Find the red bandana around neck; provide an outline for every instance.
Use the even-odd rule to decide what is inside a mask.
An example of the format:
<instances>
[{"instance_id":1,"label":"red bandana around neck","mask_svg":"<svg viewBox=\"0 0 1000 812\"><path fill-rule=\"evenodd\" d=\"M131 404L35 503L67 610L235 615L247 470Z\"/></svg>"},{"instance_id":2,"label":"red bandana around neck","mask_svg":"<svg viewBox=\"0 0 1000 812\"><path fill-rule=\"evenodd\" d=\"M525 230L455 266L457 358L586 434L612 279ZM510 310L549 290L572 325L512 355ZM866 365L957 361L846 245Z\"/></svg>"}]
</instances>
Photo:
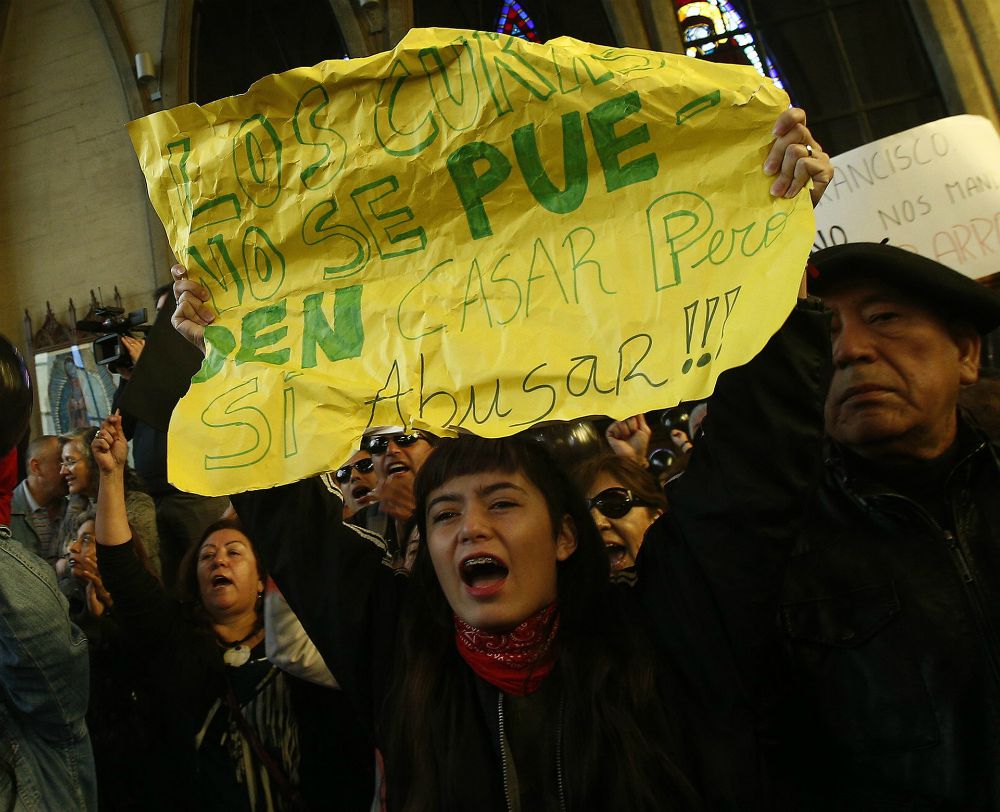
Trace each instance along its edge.
<instances>
[{"instance_id":1,"label":"red bandana around neck","mask_svg":"<svg viewBox=\"0 0 1000 812\"><path fill-rule=\"evenodd\" d=\"M553 603L528 618L509 632L498 634L481 631L454 615L456 645L461 656L478 676L506 693L517 696L526 696L537 690L546 676L550 673L555 663L554 644L559 626L559 616L557 605Z\"/></svg>"}]
</instances>

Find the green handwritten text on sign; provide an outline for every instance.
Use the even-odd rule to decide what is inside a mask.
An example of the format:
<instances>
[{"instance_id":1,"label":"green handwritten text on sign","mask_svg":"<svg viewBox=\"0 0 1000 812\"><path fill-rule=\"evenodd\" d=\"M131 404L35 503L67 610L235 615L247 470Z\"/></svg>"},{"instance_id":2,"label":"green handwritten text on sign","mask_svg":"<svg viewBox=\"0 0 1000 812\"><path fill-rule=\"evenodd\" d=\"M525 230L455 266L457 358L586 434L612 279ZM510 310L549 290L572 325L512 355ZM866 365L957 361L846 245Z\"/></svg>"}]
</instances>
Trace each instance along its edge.
<instances>
[{"instance_id":1,"label":"green handwritten text on sign","mask_svg":"<svg viewBox=\"0 0 1000 812\"><path fill-rule=\"evenodd\" d=\"M440 432L458 427L498 437L542 421L599 413L620 417L709 394L721 370L747 362L781 323L793 301L814 228L808 199L773 200L761 168L787 96L750 69L714 65L678 56L594 46L563 38L543 45L481 32L414 30L390 54L326 63L264 78L242 96L158 113L129 125L151 195L177 257L208 290L217 319L205 333L209 353L170 423L170 480L188 492L223 494L288 482L340 465L368 426L407 424Z\"/></svg>"}]
</instances>

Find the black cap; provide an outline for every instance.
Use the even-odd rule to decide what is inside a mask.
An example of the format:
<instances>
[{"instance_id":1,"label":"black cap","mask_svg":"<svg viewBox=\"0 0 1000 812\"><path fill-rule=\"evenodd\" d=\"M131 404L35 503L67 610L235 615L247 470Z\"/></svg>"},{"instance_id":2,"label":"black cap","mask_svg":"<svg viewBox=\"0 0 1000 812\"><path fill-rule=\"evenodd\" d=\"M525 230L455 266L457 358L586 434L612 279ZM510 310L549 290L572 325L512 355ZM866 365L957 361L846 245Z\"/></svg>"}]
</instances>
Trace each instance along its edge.
<instances>
[{"instance_id":1,"label":"black cap","mask_svg":"<svg viewBox=\"0 0 1000 812\"><path fill-rule=\"evenodd\" d=\"M0 416L0 455L4 454L18 443L28 428L33 402L30 376L23 358L15 345L4 336L0 334Z\"/></svg>"},{"instance_id":2,"label":"black cap","mask_svg":"<svg viewBox=\"0 0 1000 812\"><path fill-rule=\"evenodd\" d=\"M809 261L809 291L820 297L846 283L869 280L881 281L921 300L933 311L943 316L963 319L974 325L982 335L1000 326L1000 295L972 279L931 259L891 245L878 243L850 243L823 249L812 255Z\"/></svg>"}]
</instances>

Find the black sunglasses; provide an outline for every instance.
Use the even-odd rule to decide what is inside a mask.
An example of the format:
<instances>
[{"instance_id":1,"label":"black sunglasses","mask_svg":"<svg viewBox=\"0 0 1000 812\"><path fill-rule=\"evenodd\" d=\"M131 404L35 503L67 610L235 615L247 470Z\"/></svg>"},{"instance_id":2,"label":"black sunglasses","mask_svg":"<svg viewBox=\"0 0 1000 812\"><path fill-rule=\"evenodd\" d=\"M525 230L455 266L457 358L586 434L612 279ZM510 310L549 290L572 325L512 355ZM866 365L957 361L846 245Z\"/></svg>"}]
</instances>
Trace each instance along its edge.
<instances>
[{"instance_id":1,"label":"black sunglasses","mask_svg":"<svg viewBox=\"0 0 1000 812\"><path fill-rule=\"evenodd\" d=\"M352 464L347 464L337 469L335 473L335 478L338 483L343 484L349 482L352 474L352 469L356 469L361 474L365 474L369 473L373 470L374 466L373 460L369 457L360 460Z\"/></svg>"},{"instance_id":2,"label":"black sunglasses","mask_svg":"<svg viewBox=\"0 0 1000 812\"><path fill-rule=\"evenodd\" d=\"M629 489L618 487L612 487L602 491L592 498L586 500L588 509L595 508L606 517L612 519L622 518L635 506L643 506L652 507L650 503L633 496Z\"/></svg>"},{"instance_id":3,"label":"black sunglasses","mask_svg":"<svg viewBox=\"0 0 1000 812\"><path fill-rule=\"evenodd\" d=\"M401 448L405 448L414 444L418 441L425 438L421 432L417 431L412 431L408 433L375 435L367 440L367 450L373 455L382 455L386 453L389 443L392 442Z\"/></svg>"}]
</instances>

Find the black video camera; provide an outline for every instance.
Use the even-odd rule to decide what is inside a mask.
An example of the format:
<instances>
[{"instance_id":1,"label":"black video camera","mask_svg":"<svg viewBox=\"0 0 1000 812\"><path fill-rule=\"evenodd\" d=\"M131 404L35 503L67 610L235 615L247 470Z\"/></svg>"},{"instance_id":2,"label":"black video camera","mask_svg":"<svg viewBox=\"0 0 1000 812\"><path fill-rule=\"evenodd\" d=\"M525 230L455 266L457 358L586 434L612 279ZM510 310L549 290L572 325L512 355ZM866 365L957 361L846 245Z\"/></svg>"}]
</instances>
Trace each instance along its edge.
<instances>
[{"instance_id":1,"label":"black video camera","mask_svg":"<svg viewBox=\"0 0 1000 812\"><path fill-rule=\"evenodd\" d=\"M94 319L86 319L77 322L77 329L101 335L93 343L96 364L107 366L111 372L129 370L133 365L132 359L120 341L120 337L135 332L147 333L150 327L146 322L148 309L144 308L127 314L121 307L98 307L93 310Z\"/></svg>"}]
</instances>

